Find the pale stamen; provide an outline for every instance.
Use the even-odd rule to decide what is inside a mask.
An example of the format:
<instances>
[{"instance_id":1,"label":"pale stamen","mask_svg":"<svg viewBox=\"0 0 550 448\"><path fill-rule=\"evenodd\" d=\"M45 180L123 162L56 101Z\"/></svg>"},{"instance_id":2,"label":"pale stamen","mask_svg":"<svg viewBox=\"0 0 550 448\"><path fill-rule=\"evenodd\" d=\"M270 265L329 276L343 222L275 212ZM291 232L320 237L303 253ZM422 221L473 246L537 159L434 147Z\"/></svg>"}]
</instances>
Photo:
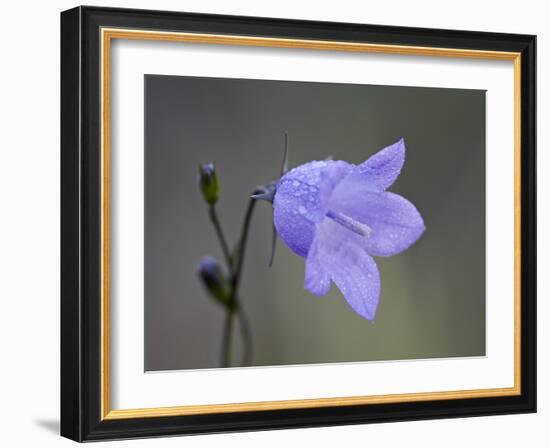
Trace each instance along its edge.
<instances>
[{"instance_id":1,"label":"pale stamen","mask_svg":"<svg viewBox=\"0 0 550 448\"><path fill-rule=\"evenodd\" d=\"M330 218L347 229L361 236L365 237L369 237L372 231L370 227L363 223L354 219L351 217L342 213L329 210L325 215Z\"/></svg>"}]
</instances>

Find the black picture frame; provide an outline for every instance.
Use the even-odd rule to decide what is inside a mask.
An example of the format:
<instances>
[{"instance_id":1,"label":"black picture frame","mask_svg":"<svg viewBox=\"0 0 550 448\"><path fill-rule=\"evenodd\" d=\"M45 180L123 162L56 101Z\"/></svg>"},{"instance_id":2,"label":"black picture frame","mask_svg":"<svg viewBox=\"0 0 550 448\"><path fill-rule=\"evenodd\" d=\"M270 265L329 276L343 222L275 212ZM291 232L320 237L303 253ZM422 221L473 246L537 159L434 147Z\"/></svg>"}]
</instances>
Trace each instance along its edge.
<instances>
[{"instance_id":1,"label":"black picture frame","mask_svg":"<svg viewBox=\"0 0 550 448\"><path fill-rule=\"evenodd\" d=\"M536 36L526 35L321 22L92 7L78 7L61 13L61 435L79 441L305 427L536 412L536 74ZM100 31L102 27L158 30L331 41L512 52L521 53L521 184L521 292L520 311L521 333L521 394L512 396L436 400L427 401L225 413L101 420L101 259L100 110L101 85L100 52Z\"/></svg>"}]
</instances>

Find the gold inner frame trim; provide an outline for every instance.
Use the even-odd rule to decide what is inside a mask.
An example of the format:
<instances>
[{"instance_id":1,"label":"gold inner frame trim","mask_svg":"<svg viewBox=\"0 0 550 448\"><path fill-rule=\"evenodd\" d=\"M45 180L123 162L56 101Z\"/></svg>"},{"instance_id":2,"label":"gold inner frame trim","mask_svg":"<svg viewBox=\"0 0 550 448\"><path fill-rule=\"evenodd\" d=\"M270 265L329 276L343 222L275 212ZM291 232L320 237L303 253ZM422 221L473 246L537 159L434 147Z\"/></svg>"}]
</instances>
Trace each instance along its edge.
<instances>
[{"instance_id":1,"label":"gold inner frame trim","mask_svg":"<svg viewBox=\"0 0 550 448\"><path fill-rule=\"evenodd\" d=\"M175 416L268 410L299 409L389 403L510 396L521 394L521 248L521 53L463 49L380 44L277 38L172 32L147 31L135 29L101 28L101 199L101 362L101 420ZM110 132L111 121L110 112L110 83L111 43L113 39L121 39L264 47L404 55L499 60L513 61L514 65L514 387L396 394L271 401L127 409L111 409L110 326Z\"/></svg>"}]
</instances>

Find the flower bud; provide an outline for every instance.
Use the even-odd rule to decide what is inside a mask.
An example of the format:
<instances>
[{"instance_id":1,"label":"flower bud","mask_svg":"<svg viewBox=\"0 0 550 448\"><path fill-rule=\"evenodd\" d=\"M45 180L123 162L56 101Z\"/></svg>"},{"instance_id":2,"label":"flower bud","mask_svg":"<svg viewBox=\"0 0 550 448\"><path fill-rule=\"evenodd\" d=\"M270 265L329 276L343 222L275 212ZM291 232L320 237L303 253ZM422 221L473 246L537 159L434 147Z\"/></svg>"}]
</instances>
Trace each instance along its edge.
<instances>
[{"instance_id":1,"label":"flower bud","mask_svg":"<svg viewBox=\"0 0 550 448\"><path fill-rule=\"evenodd\" d=\"M214 257L206 256L200 259L197 272L205 288L210 294L215 299L220 303L228 307L231 299L229 283L227 278L218 262Z\"/></svg>"},{"instance_id":2,"label":"flower bud","mask_svg":"<svg viewBox=\"0 0 550 448\"><path fill-rule=\"evenodd\" d=\"M199 167L199 181L200 189L206 202L210 205L214 205L217 201L219 196L219 184L218 182L214 164L210 162L209 163L201 164Z\"/></svg>"}]
</instances>

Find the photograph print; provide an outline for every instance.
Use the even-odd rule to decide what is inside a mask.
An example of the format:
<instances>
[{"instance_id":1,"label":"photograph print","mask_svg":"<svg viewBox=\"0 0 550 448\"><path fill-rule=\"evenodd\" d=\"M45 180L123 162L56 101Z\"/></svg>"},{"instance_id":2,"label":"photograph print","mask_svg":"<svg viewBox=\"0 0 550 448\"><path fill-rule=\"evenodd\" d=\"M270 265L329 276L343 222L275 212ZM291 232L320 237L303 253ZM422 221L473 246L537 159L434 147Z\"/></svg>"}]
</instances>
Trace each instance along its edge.
<instances>
[{"instance_id":1,"label":"photograph print","mask_svg":"<svg viewBox=\"0 0 550 448\"><path fill-rule=\"evenodd\" d=\"M175 76L145 75L145 285L145 372L155 371L370 362L486 356L485 231L485 198L486 92L482 90Z\"/></svg>"}]
</instances>

